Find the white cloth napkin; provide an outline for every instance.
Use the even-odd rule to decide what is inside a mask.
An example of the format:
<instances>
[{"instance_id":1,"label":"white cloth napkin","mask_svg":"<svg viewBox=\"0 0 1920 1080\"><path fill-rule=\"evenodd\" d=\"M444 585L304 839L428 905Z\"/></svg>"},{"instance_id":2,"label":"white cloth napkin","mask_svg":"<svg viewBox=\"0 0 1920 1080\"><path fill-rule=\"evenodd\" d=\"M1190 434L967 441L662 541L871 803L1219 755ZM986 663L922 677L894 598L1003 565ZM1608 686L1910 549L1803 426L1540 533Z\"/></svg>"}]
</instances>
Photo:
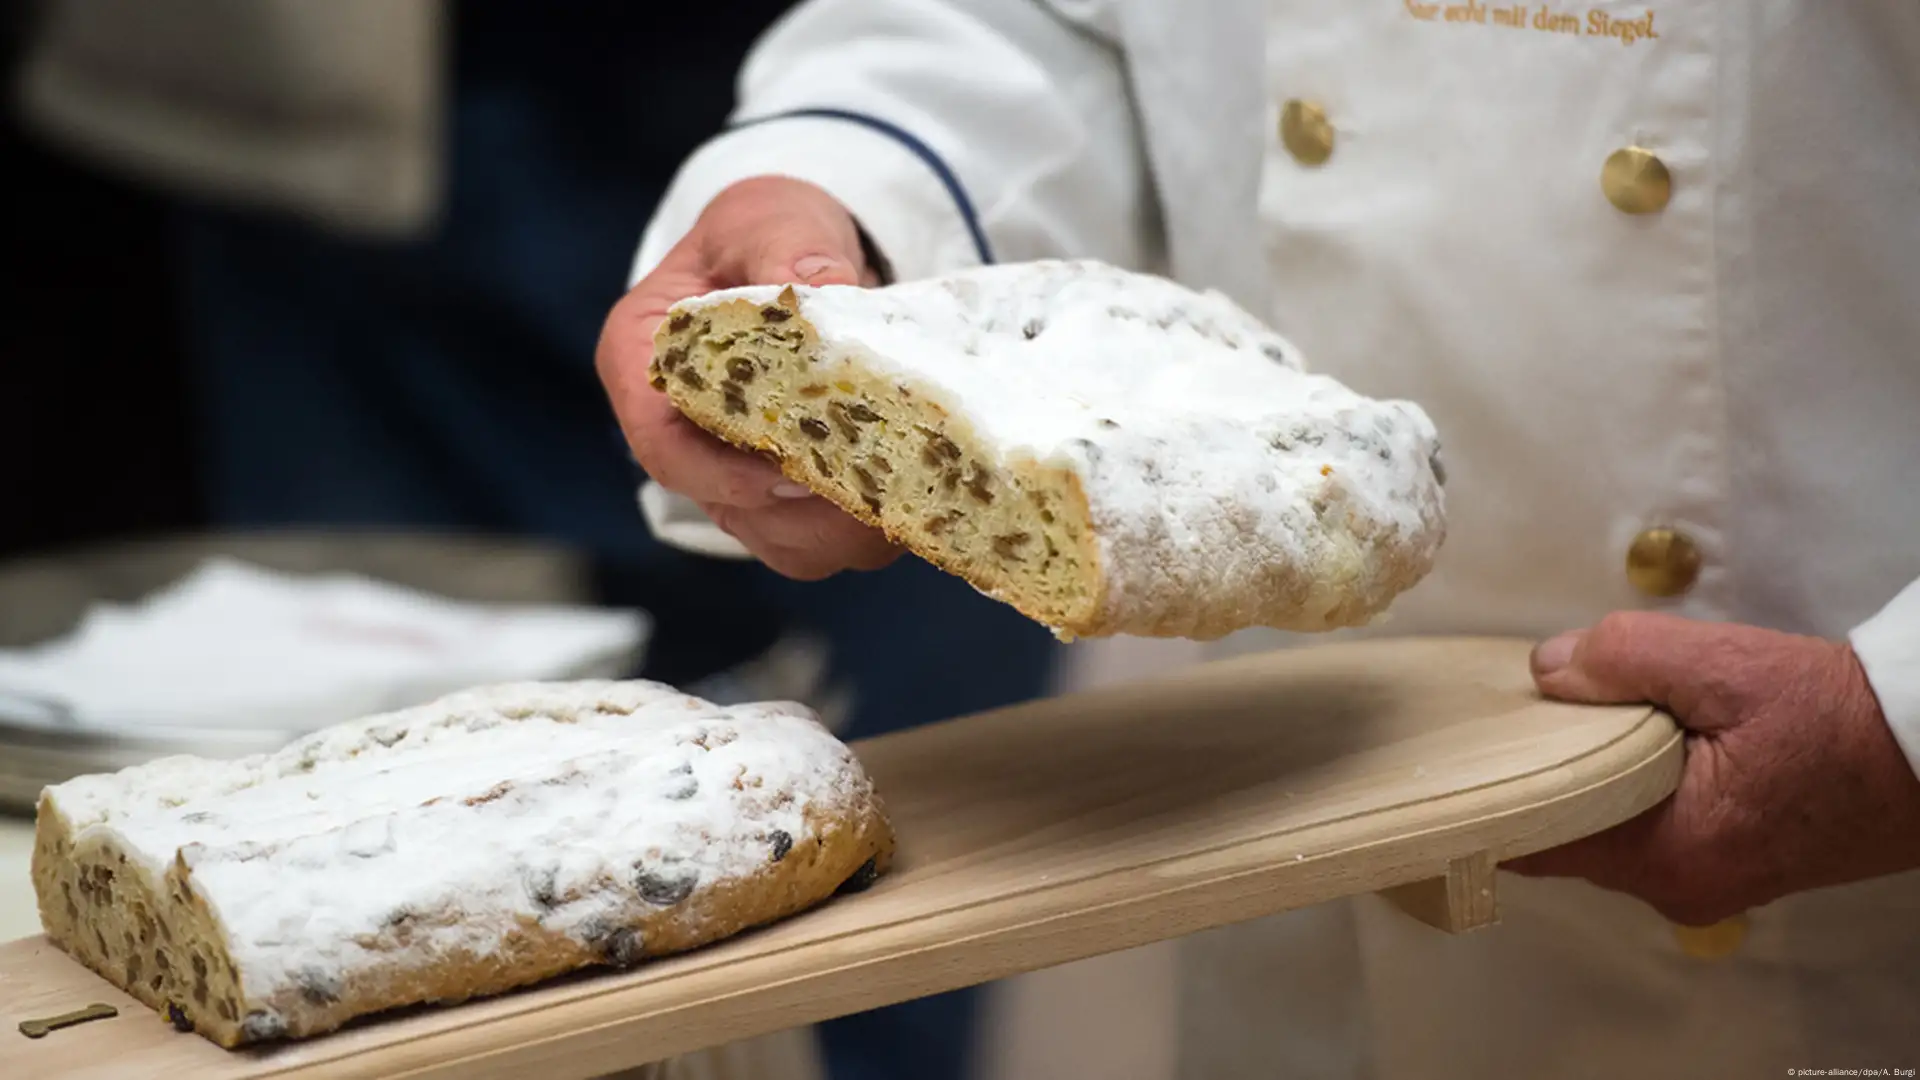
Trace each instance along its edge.
<instances>
[{"instance_id":1,"label":"white cloth napkin","mask_svg":"<svg viewBox=\"0 0 1920 1080\"><path fill-rule=\"evenodd\" d=\"M296 576L217 558L133 606L97 605L70 636L26 649L0 651L0 711L11 697L26 696L61 703L87 726L305 730L426 701L477 684L521 680L621 676L636 662L651 625L643 613L584 608L479 605L451 600L356 575Z\"/></svg>"}]
</instances>

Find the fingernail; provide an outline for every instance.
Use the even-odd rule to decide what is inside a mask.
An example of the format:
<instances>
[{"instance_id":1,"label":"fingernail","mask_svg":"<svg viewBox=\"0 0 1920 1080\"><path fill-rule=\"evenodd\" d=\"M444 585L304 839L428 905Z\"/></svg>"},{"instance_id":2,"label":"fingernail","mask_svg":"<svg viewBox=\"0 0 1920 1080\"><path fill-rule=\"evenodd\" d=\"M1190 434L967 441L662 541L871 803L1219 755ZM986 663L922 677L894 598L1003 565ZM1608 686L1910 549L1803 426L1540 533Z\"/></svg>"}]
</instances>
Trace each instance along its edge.
<instances>
[{"instance_id":1,"label":"fingernail","mask_svg":"<svg viewBox=\"0 0 1920 1080\"><path fill-rule=\"evenodd\" d=\"M814 493L807 487L787 481L783 481L774 485L770 492L774 497L785 499L800 499L812 497Z\"/></svg>"},{"instance_id":2,"label":"fingernail","mask_svg":"<svg viewBox=\"0 0 1920 1080\"><path fill-rule=\"evenodd\" d=\"M802 281L810 283L817 277L831 269L836 265L836 261L830 257L819 255L805 257L797 261L794 266L794 272Z\"/></svg>"},{"instance_id":3,"label":"fingernail","mask_svg":"<svg viewBox=\"0 0 1920 1080\"><path fill-rule=\"evenodd\" d=\"M1537 647L1533 654L1532 664L1535 675L1550 675L1566 667L1570 662L1580 635L1577 631L1564 633L1548 640Z\"/></svg>"}]
</instances>

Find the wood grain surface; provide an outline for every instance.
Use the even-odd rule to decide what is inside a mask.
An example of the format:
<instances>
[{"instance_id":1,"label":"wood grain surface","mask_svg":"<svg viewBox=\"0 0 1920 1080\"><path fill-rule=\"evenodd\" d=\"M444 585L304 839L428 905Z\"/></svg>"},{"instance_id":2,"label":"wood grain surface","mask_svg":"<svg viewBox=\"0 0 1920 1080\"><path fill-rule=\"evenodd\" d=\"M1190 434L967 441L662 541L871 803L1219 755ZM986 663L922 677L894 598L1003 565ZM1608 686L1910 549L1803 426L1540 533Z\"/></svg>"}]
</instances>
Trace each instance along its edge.
<instances>
[{"instance_id":1,"label":"wood grain surface","mask_svg":"<svg viewBox=\"0 0 1920 1080\"><path fill-rule=\"evenodd\" d=\"M1417 917L1454 929L1486 924L1493 912L1481 890L1487 864L1602 830L1664 799L1678 779L1683 743L1671 720L1647 707L1579 707L1539 701L1528 678L1524 642L1425 637L1294 649L1199 666L1147 683L1032 703L854 744L879 786L902 841L897 868L877 886L775 926L629 972L583 974L503 997L373 1019L320 1039L258 1051L225 1052L197 1036L179 1033L37 936L0 946L0 1076L221 1080L266 1077L588 1078L755 1035L1361 893L1434 880L1434 886L1397 890ZM28 1040L17 1023L98 1002L117 1005L122 1015Z\"/></svg>"}]
</instances>

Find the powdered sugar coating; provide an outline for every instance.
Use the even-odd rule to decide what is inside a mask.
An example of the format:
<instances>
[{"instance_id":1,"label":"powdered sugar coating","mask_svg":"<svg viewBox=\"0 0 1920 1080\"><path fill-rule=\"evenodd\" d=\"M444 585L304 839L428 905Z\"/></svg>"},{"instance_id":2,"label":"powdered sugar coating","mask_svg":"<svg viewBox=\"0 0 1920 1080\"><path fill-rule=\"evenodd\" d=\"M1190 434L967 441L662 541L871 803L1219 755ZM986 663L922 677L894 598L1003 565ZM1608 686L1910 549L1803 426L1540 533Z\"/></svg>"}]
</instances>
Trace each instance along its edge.
<instances>
[{"instance_id":1,"label":"powdered sugar coating","mask_svg":"<svg viewBox=\"0 0 1920 1080\"><path fill-rule=\"evenodd\" d=\"M1370 399L1307 369L1299 350L1224 296L1093 262L1046 261L990 267L881 289L795 288L800 313L817 331L822 364L848 360L889 375L963 419L1005 464L1028 460L1068 468L1079 477L1099 543L1104 623L1111 631L1212 638L1254 625L1316 631L1366 622L1429 570L1445 535L1437 432L1424 411L1411 402ZM774 305L780 287L720 291L677 306L689 312L735 299Z\"/></svg>"},{"instance_id":2,"label":"powdered sugar coating","mask_svg":"<svg viewBox=\"0 0 1920 1080\"><path fill-rule=\"evenodd\" d=\"M190 870L188 881L225 929L228 949L248 999L295 1011L318 976L333 986L359 979L400 980L448 955L487 956L515 928L532 924L600 949L608 929L663 910L693 921L703 917L698 889L750 877L811 838L815 826L869 802L872 789L853 754L801 706L784 703L720 707L651 682L506 684L327 729L271 754L229 762L173 757L113 774L81 777L48 790L49 799L72 825L76 857L104 841L126 851L155 887L177 856Z\"/></svg>"}]
</instances>

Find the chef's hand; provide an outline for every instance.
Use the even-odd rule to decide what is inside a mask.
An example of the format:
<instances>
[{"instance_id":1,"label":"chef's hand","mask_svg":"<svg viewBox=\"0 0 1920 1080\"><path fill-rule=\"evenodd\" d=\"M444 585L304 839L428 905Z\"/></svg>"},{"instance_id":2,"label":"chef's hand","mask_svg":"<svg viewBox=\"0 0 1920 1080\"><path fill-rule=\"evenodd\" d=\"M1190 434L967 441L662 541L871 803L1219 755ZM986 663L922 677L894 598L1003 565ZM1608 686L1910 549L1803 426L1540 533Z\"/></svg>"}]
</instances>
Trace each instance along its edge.
<instances>
[{"instance_id":1,"label":"chef's hand","mask_svg":"<svg viewBox=\"0 0 1920 1080\"><path fill-rule=\"evenodd\" d=\"M794 579L817 580L843 569L878 569L901 554L882 534L786 479L772 463L712 438L679 413L648 381L654 334L673 303L718 289L757 284L876 285L877 273L866 264L854 219L836 200L814 185L787 178L763 177L740 182L716 196L684 239L614 307L603 329L596 356L598 372L636 460L654 481L697 502L711 519L769 567Z\"/></svg>"},{"instance_id":2,"label":"chef's hand","mask_svg":"<svg viewBox=\"0 0 1920 1080\"><path fill-rule=\"evenodd\" d=\"M1640 816L1592 837L1504 864L1524 874L1576 877L1641 898L1675 923L1703 926L1795 892L1864 879L1920 866L1920 781L1897 745L1864 672L1846 645L1743 626L1701 622L1655 613L1621 613L1538 646L1531 661L1535 680L1545 696L1585 703L1651 703L1667 710L1686 730L1687 754L1676 794Z\"/></svg>"}]
</instances>

